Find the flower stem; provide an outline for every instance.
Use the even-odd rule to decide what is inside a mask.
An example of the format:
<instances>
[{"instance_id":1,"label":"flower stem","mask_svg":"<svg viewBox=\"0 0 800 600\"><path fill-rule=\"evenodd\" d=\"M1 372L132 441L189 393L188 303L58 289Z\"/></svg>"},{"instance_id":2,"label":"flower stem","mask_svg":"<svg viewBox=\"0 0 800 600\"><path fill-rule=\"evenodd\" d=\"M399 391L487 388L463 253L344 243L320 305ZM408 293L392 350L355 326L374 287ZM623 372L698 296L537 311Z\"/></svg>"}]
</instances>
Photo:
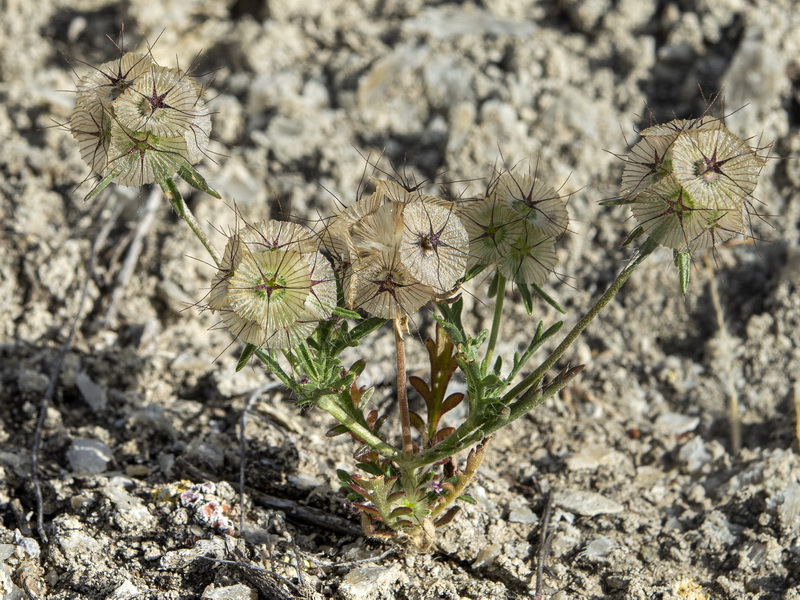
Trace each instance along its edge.
<instances>
[{"instance_id":1,"label":"flower stem","mask_svg":"<svg viewBox=\"0 0 800 600\"><path fill-rule=\"evenodd\" d=\"M336 400L336 396L332 395L328 395L318 398L316 405L327 412L335 419L345 426L362 441L385 457L395 457L398 453L398 449L386 443L377 436L369 429L361 424L346 411Z\"/></svg>"},{"instance_id":2,"label":"flower stem","mask_svg":"<svg viewBox=\"0 0 800 600\"><path fill-rule=\"evenodd\" d=\"M634 271L653 251L658 245L649 238L640 249L637 257L628 264L621 272L595 304L579 321L556 348L539 367L521 381L502 397L501 402L506 405L527 388L538 385L543 376L567 350L594 319L619 291Z\"/></svg>"},{"instance_id":3,"label":"flower stem","mask_svg":"<svg viewBox=\"0 0 800 600\"><path fill-rule=\"evenodd\" d=\"M403 453L408 456L412 455L413 449L411 434L410 415L407 395L405 353L404 338L400 319L397 318L393 320L395 340L397 364L397 392L400 414L402 433L402 441Z\"/></svg>"},{"instance_id":4,"label":"flower stem","mask_svg":"<svg viewBox=\"0 0 800 600\"><path fill-rule=\"evenodd\" d=\"M496 274L496 292L494 312L486 354L482 366L482 373L485 376L491 367L491 362L499 333L502 311L504 302L506 279L499 271Z\"/></svg>"},{"instance_id":5,"label":"flower stem","mask_svg":"<svg viewBox=\"0 0 800 600\"><path fill-rule=\"evenodd\" d=\"M205 248L217 267L221 261L220 256L194 216L182 197L174 181L170 176L159 181L159 184L167 197L168 197L175 211L189 226L192 231Z\"/></svg>"}]
</instances>

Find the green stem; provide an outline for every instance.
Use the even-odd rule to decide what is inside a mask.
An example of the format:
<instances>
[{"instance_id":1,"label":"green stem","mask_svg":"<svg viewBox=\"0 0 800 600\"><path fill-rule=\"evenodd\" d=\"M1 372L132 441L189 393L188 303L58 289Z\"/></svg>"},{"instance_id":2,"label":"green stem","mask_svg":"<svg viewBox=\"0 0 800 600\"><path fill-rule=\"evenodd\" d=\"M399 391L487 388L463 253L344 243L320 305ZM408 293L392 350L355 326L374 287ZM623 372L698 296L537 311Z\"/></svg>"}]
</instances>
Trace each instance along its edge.
<instances>
[{"instance_id":1,"label":"green stem","mask_svg":"<svg viewBox=\"0 0 800 600\"><path fill-rule=\"evenodd\" d=\"M168 197L175 211L189 226L192 231L205 248L217 267L219 266L221 261L220 256L194 216L182 197L172 177L167 177L158 182L159 184L167 197Z\"/></svg>"},{"instance_id":2,"label":"green stem","mask_svg":"<svg viewBox=\"0 0 800 600\"><path fill-rule=\"evenodd\" d=\"M646 243L640 248L638 256L621 272L595 304L579 321L556 348L539 367L521 381L502 397L501 402L507 405L526 388L537 385L544 375L575 341L586 328L619 291L634 271L653 251L658 245L649 238Z\"/></svg>"},{"instance_id":3,"label":"green stem","mask_svg":"<svg viewBox=\"0 0 800 600\"><path fill-rule=\"evenodd\" d=\"M336 396L332 395L327 395L318 399L316 405L330 414L332 417L345 426L362 441L385 457L390 458L397 456L400 453L398 449L388 444L382 440L369 429L360 423L341 406L336 401Z\"/></svg>"},{"instance_id":4,"label":"green stem","mask_svg":"<svg viewBox=\"0 0 800 600\"><path fill-rule=\"evenodd\" d=\"M490 334L488 342L486 354L481 369L484 377L490 368L500 328L500 324L504 300L506 281L505 277L498 271L496 274L496 294L494 311Z\"/></svg>"},{"instance_id":5,"label":"green stem","mask_svg":"<svg viewBox=\"0 0 800 600\"><path fill-rule=\"evenodd\" d=\"M589 311L573 328L559 345L537 369L504 395L501 401L507 408L506 416L497 419L492 425L468 434L461 440L456 439L450 445L450 437L442 441L442 450L428 450L416 456L410 461L402 465L406 468L418 468L455 454L471 446L498 429L519 418L565 387L581 370L575 367L561 382L551 386L543 393L537 387L543 376L564 353L593 320L618 292L637 267L649 256L658 245L649 239L640 249L639 254L617 277ZM511 403L519 394L523 394L517 402Z\"/></svg>"}]
</instances>

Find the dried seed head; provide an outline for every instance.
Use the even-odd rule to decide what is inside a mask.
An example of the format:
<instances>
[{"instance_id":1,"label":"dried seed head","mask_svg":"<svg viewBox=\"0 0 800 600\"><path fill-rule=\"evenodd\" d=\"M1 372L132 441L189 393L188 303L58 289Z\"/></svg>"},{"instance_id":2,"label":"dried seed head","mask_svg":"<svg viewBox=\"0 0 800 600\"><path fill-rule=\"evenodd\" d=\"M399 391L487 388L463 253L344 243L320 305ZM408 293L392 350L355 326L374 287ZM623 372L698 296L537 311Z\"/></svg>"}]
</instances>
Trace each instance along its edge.
<instances>
[{"instance_id":1,"label":"dried seed head","mask_svg":"<svg viewBox=\"0 0 800 600\"><path fill-rule=\"evenodd\" d=\"M208 301L211 309L222 311L223 325L246 342L276 348L288 347L308 337L320 320L329 317L336 304L336 283L329 263L316 249L311 232L296 224L272 221L251 226L246 230L230 236L220 267L214 278Z\"/></svg>"},{"instance_id":2,"label":"dried seed head","mask_svg":"<svg viewBox=\"0 0 800 600\"><path fill-rule=\"evenodd\" d=\"M500 202L508 204L513 210L536 226L545 235L555 238L563 234L568 225L569 221L565 200L557 194L554 189L539 179L529 175L519 175L509 172L505 172L498 179L494 192Z\"/></svg>"},{"instance_id":3,"label":"dried seed head","mask_svg":"<svg viewBox=\"0 0 800 600\"><path fill-rule=\"evenodd\" d=\"M210 122L209 111L200 97L201 89L193 80L180 70L154 65L149 68L113 102L114 113L119 124L132 131L146 131L162 137L182 137L187 141L187 160L191 163L199 162L209 142Z\"/></svg>"},{"instance_id":4,"label":"dried seed head","mask_svg":"<svg viewBox=\"0 0 800 600\"><path fill-rule=\"evenodd\" d=\"M717 208L729 208L733 202L741 204L754 191L764 160L743 141L722 127L714 130L698 130L686 132L675 141L673 151L673 172L675 177L700 205Z\"/></svg>"},{"instance_id":5,"label":"dried seed head","mask_svg":"<svg viewBox=\"0 0 800 600\"><path fill-rule=\"evenodd\" d=\"M70 122L70 130L79 144L82 157L95 173L105 180L98 190L113 179L117 184L133 186L161 182L179 172L189 183L205 191L210 191L202 178L190 166L201 160L208 145L211 122L208 110L201 98L201 88L181 70L157 66L149 54L129 53L99 67L79 81L76 102Z\"/></svg>"},{"instance_id":6,"label":"dried seed head","mask_svg":"<svg viewBox=\"0 0 800 600\"><path fill-rule=\"evenodd\" d=\"M404 317L416 311L434 296L434 290L415 279L403 265L397 251L387 251L376 255L372 255L366 260L358 260L354 263L350 283L352 290L352 308L360 309L379 317L388 319Z\"/></svg>"},{"instance_id":7,"label":"dried seed head","mask_svg":"<svg viewBox=\"0 0 800 600\"><path fill-rule=\"evenodd\" d=\"M681 253L712 246L737 234L745 234L747 210L764 160L745 142L729 131L719 119L704 117L693 121L678 120L648 128L641 132L643 139L632 149L623 174L621 196L631 203L634 216L644 231L654 240Z\"/></svg>"},{"instance_id":8,"label":"dried seed head","mask_svg":"<svg viewBox=\"0 0 800 600\"><path fill-rule=\"evenodd\" d=\"M689 131L714 130L723 127L720 120L707 116L700 119L692 120L673 120L668 123L652 126L640 132L642 139L631 149L630 153L625 159L625 168L623 172L620 196L624 198L632 198L640 191L657 182L672 171L672 153L673 145L680 135Z\"/></svg>"},{"instance_id":9,"label":"dried seed head","mask_svg":"<svg viewBox=\"0 0 800 600\"><path fill-rule=\"evenodd\" d=\"M150 54L126 53L118 59L105 63L95 68L93 72L81 78L77 84L76 108L81 108L94 110L96 107L107 108L141 76L154 64Z\"/></svg>"},{"instance_id":10,"label":"dried seed head","mask_svg":"<svg viewBox=\"0 0 800 600\"><path fill-rule=\"evenodd\" d=\"M466 265L469 242L466 231L455 213L455 207L419 199L406 205L403 216L403 233L400 248L400 258L404 265L418 281L433 288L438 294L450 291L464 274Z\"/></svg>"},{"instance_id":11,"label":"dried seed head","mask_svg":"<svg viewBox=\"0 0 800 600\"><path fill-rule=\"evenodd\" d=\"M115 183L127 186L138 186L156 182L177 172L184 163L187 147L183 137L160 137L152 133L130 131L114 123L111 128L107 162L100 174L106 176L115 173Z\"/></svg>"},{"instance_id":12,"label":"dried seed head","mask_svg":"<svg viewBox=\"0 0 800 600\"><path fill-rule=\"evenodd\" d=\"M696 200L677 180L674 176L669 175L640 193L632 207L634 217L648 235L662 245L680 251L691 251L710 246L730 238L737 233L744 233L744 209L742 203L730 202L728 206L717 206L699 204Z\"/></svg>"}]
</instances>

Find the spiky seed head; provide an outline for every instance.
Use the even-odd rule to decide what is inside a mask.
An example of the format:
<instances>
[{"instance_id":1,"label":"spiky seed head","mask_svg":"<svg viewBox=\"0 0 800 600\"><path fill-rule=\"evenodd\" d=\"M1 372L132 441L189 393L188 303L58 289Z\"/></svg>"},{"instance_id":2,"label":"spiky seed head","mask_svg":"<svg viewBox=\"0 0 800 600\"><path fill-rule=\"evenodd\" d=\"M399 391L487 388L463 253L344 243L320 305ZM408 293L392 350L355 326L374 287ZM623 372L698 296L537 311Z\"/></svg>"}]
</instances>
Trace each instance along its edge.
<instances>
[{"instance_id":1,"label":"spiky seed head","mask_svg":"<svg viewBox=\"0 0 800 600\"><path fill-rule=\"evenodd\" d=\"M499 269L502 274L520 284L531 284L542 285L553 271L557 263L557 258L555 250L555 238L549 235L528 221L523 219L520 229L514 239L510 241L510 247L508 252L499 263Z\"/></svg>"},{"instance_id":2,"label":"spiky seed head","mask_svg":"<svg viewBox=\"0 0 800 600\"><path fill-rule=\"evenodd\" d=\"M765 161L747 144L724 127L711 130L698 130L688 131L679 136L673 145L673 172L676 179L696 201L700 205L707 208L728 209L733 205L743 203L755 189L760 172Z\"/></svg>"},{"instance_id":3,"label":"spiky seed head","mask_svg":"<svg viewBox=\"0 0 800 600\"><path fill-rule=\"evenodd\" d=\"M630 153L625 159L625 167L622 178L620 196L624 198L633 198L642 190L655 183L665 176L672 172L673 167L672 162L673 144L683 133L691 131L712 131L723 127L721 120L708 116L697 119L689 120L677 119L664 124L654 125L640 132L641 140L631 149Z\"/></svg>"},{"instance_id":4,"label":"spiky seed head","mask_svg":"<svg viewBox=\"0 0 800 600\"><path fill-rule=\"evenodd\" d=\"M156 65L152 65L113 102L114 112L119 125L134 131L146 131L161 137L183 137L187 143L187 160L191 163L198 162L209 142L210 122L209 111L200 96L201 88L181 70Z\"/></svg>"},{"instance_id":5,"label":"spiky seed head","mask_svg":"<svg viewBox=\"0 0 800 600\"><path fill-rule=\"evenodd\" d=\"M371 194L343 209L339 214L326 224L320 236L322 245L334 258L338 262L350 262L350 229L360 220L376 211L383 204L380 196L376 194Z\"/></svg>"},{"instance_id":6,"label":"spiky seed head","mask_svg":"<svg viewBox=\"0 0 800 600\"><path fill-rule=\"evenodd\" d=\"M464 274L469 246L469 241L466 230L455 213L455 206L418 199L407 204L403 214L403 232L400 247L400 257L403 264L416 279L439 293L450 291Z\"/></svg>"},{"instance_id":7,"label":"spiky seed head","mask_svg":"<svg viewBox=\"0 0 800 600\"><path fill-rule=\"evenodd\" d=\"M209 308L222 311L223 325L245 342L277 348L288 347L308 337L320 320L329 317L336 303L336 285L331 266L310 241L313 237L312 233L301 226L291 223L271 221L251 226L230 236L219 269L214 278L208 300Z\"/></svg>"},{"instance_id":8,"label":"spiky seed head","mask_svg":"<svg viewBox=\"0 0 800 600\"><path fill-rule=\"evenodd\" d=\"M467 269L477 265L498 265L503 261L510 251L511 245L519 235L522 229L522 219L506 204L498 200L496 196L491 195L482 199L465 203L459 211L459 216L466 230L469 242Z\"/></svg>"},{"instance_id":9,"label":"spiky seed head","mask_svg":"<svg viewBox=\"0 0 800 600\"><path fill-rule=\"evenodd\" d=\"M744 205L733 202L726 206L701 205L677 180L673 175L669 175L641 192L632 206L633 215L648 235L662 245L680 251L690 251L710 246L730 238L737 233L744 233Z\"/></svg>"},{"instance_id":10,"label":"spiky seed head","mask_svg":"<svg viewBox=\"0 0 800 600\"><path fill-rule=\"evenodd\" d=\"M187 151L186 143L184 137L162 137L146 132L129 131L115 123L111 128L107 163L100 173L103 177L115 172L115 183L126 186L138 186L159 181L176 173L185 162Z\"/></svg>"},{"instance_id":11,"label":"spiky seed head","mask_svg":"<svg viewBox=\"0 0 800 600\"><path fill-rule=\"evenodd\" d=\"M500 202L507 204L521 216L532 223L544 234L555 238L563 234L568 225L569 221L565 200L557 194L553 187L549 186L540 179L527 174L520 175L510 172L503 172L497 181L494 193Z\"/></svg>"},{"instance_id":12,"label":"spiky seed head","mask_svg":"<svg viewBox=\"0 0 800 600\"><path fill-rule=\"evenodd\" d=\"M379 317L388 319L404 317L416 311L434 296L432 288L421 283L413 277L403 265L397 251L388 251L372 256L365 260L358 260L354 263L350 281L352 302L351 308L360 309Z\"/></svg>"},{"instance_id":13,"label":"spiky seed head","mask_svg":"<svg viewBox=\"0 0 800 600\"><path fill-rule=\"evenodd\" d=\"M352 226L349 231L350 251L351 256L361 260L367 259L371 256L393 251L398 248L402 240L405 204L397 202L390 202L380 206L373 212L363 217Z\"/></svg>"},{"instance_id":14,"label":"spiky seed head","mask_svg":"<svg viewBox=\"0 0 800 600\"><path fill-rule=\"evenodd\" d=\"M130 52L123 55L118 59L104 63L79 80L77 84L76 110L81 109L93 111L97 108L107 108L154 64L151 55Z\"/></svg>"}]
</instances>

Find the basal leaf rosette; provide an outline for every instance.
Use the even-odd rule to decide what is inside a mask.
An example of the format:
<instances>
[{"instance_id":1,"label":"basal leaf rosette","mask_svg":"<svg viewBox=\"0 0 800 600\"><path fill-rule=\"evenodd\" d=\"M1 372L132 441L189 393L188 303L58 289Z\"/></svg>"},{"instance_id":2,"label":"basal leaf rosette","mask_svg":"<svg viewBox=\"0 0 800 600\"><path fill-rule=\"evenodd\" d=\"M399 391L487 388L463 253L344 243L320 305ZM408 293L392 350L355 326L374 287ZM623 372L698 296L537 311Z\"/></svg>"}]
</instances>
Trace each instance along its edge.
<instances>
[{"instance_id":1,"label":"basal leaf rosette","mask_svg":"<svg viewBox=\"0 0 800 600\"><path fill-rule=\"evenodd\" d=\"M230 236L218 270L213 280L208 299L208 307L222 313L222 326L228 329L245 342L274 349L287 348L302 341L312 333L319 321L328 318L336 305L336 284L330 264L316 249L313 233L300 225L285 222L265 221Z\"/></svg>"}]
</instances>

